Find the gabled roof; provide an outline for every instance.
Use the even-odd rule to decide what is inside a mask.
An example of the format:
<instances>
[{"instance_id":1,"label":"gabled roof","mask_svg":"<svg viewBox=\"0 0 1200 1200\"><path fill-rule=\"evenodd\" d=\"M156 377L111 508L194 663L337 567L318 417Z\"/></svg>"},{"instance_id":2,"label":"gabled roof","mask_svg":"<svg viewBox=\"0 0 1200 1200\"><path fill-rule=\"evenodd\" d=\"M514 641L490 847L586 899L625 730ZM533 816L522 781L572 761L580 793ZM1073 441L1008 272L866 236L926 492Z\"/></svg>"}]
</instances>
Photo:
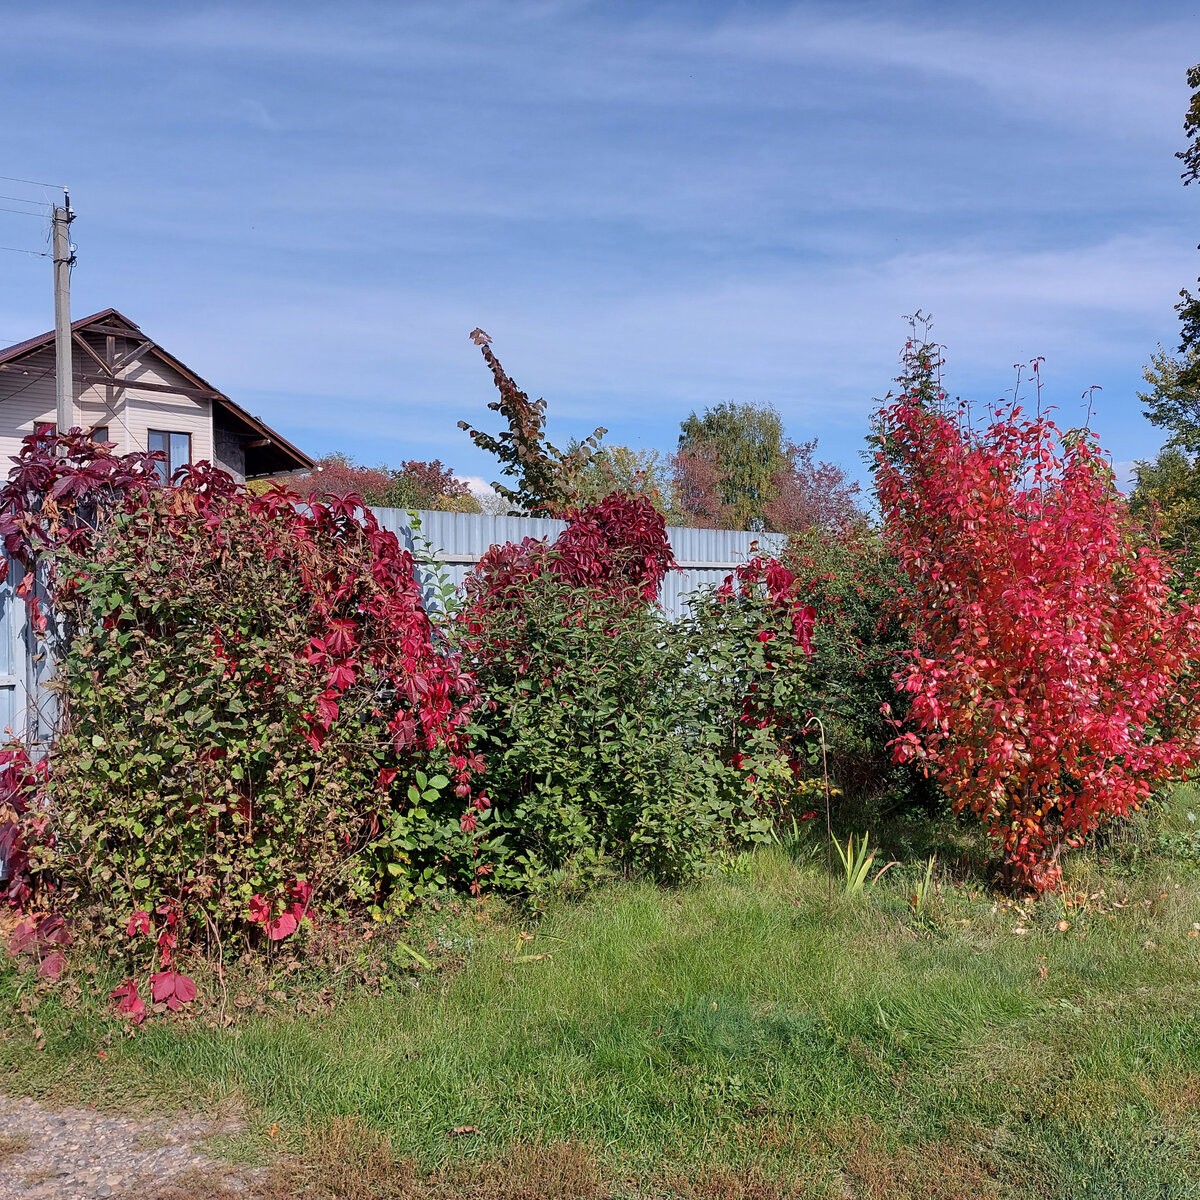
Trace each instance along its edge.
<instances>
[{"instance_id":1,"label":"gabled roof","mask_svg":"<svg viewBox=\"0 0 1200 1200\"><path fill-rule=\"evenodd\" d=\"M274 474L313 468L313 460L255 416L221 392L157 343L151 342L144 353L154 355L187 379L192 387L208 393L214 405L214 417L220 416L220 423L254 439L258 445L247 445L247 476ZM114 308L108 308L72 323L72 332L122 336L132 340L149 341L139 326ZM50 331L0 350L0 366L53 346L55 331ZM137 387L136 381L130 380L128 386ZM250 469L253 457L256 469Z\"/></svg>"},{"instance_id":2,"label":"gabled roof","mask_svg":"<svg viewBox=\"0 0 1200 1200\"><path fill-rule=\"evenodd\" d=\"M53 343L56 331L52 330L47 333L30 338L0 350L0 364L7 363L45 348ZM73 322L72 332L80 332L90 325L113 318L119 323L128 327L132 334L141 334L140 328L114 308L110 308Z\"/></svg>"}]
</instances>

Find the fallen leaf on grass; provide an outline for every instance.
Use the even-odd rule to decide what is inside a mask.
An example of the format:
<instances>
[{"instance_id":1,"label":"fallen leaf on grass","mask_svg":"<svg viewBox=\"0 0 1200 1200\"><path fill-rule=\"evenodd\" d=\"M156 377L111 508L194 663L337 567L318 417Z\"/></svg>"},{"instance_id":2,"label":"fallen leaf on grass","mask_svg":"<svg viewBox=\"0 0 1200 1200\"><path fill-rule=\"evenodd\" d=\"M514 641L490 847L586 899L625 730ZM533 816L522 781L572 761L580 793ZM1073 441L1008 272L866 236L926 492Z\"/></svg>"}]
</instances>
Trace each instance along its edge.
<instances>
[{"instance_id":1,"label":"fallen leaf on grass","mask_svg":"<svg viewBox=\"0 0 1200 1200\"><path fill-rule=\"evenodd\" d=\"M61 975L66 963L65 957L61 951L54 951L41 960L37 969L37 974L42 977L54 980L58 979Z\"/></svg>"},{"instance_id":2,"label":"fallen leaf on grass","mask_svg":"<svg viewBox=\"0 0 1200 1200\"><path fill-rule=\"evenodd\" d=\"M149 978L154 1004L165 1003L169 1011L177 1011L184 1005L194 1001L197 991L195 982L188 976L168 970L153 974Z\"/></svg>"},{"instance_id":3,"label":"fallen leaf on grass","mask_svg":"<svg viewBox=\"0 0 1200 1200\"><path fill-rule=\"evenodd\" d=\"M471 1125L464 1125L454 1127L447 1131L447 1136L454 1137L475 1134L479 1133L478 1127Z\"/></svg>"}]
</instances>

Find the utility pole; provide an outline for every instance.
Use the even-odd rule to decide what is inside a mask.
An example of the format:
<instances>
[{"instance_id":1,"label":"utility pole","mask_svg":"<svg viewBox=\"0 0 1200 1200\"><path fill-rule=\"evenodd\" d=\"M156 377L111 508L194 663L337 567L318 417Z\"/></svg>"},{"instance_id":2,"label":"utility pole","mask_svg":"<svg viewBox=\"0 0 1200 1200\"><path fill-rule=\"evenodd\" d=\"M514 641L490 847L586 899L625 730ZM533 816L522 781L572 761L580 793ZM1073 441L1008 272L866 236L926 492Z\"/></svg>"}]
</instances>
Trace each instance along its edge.
<instances>
[{"instance_id":1,"label":"utility pole","mask_svg":"<svg viewBox=\"0 0 1200 1200\"><path fill-rule=\"evenodd\" d=\"M74 217L70 204L69 194L65 188L63 206L54 206L52 215L56 362L56 429L61 435L75 425L73 391L72 339L70 308L70 271L74 261L69 236L69 226Z\"/></svg>"}]
</instances>

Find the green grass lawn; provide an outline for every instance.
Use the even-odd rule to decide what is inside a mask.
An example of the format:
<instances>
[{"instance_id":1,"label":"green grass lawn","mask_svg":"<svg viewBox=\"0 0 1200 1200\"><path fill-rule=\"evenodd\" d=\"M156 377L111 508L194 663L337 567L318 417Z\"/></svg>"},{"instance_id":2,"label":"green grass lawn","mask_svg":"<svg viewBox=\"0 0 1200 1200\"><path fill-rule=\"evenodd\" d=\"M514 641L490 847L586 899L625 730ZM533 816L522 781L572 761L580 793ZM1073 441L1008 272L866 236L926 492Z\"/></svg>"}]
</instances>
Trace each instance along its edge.
<instances>
[{"instance_id":1,"label":"green grass lawn","mask_svg":"<svg viewBox=\"0 0 1200 1200\"><path fill-rule=\"evenodd\" d=\"M25 1021L15 1018L0 1045L3 1091L112 1104L233 1105L247 1115L245 1149L268 1144L262 1134L277 1122L276 1144L311 1153L332 1130L382 1133L394 1154L426 1170L462 1157L483 1161L541 1144L569 1143L596 1166L598 1194L727 1197L1200 1197L1200 936L1200 872L1176 843L1190 835L1183 804L1162 853L1141 861L1124 851L1072 860L1065 895L1015 907L975 882L943 882L938 899L919 913L909 903L918 865L894 869L859 900L828 899L823 857L794 862L781 848L761 853L731 871L679 892L621 882L526 921L492 902L443 910L432 938L458 969L404 973L390 991L348 999L324 1015L240 1014L235 1024L152 1021L129 1039L85 1001L69 1010L52 994L36 1010L46 1049L35 1052ZM0 1003L15 1010L30 981L9 969L0 982Z\"/></svg>"}]
</instances>

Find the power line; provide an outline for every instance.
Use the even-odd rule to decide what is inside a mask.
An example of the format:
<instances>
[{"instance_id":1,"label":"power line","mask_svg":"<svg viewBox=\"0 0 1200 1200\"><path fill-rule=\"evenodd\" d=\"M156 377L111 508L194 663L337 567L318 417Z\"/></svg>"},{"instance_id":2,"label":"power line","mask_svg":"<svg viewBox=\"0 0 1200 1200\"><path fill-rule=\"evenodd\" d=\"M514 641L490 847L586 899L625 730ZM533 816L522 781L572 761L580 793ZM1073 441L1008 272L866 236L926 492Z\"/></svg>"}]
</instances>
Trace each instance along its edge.
<instances>
[{"instance_id":1,"label":"power line","mask_svg":"<svg viewBox=\"0 0 1200 1200\"><path fill-rule=\"evenodd\" d=\"M47 214L39 212L31 212L27 210L14 209L4 206L0 206L0 211L14 213L20 215L29 215L40 218L45 218Z\"/></svg>"},{"instance_id":2,"label":"power line","mask_svg":"<svg viewBox=\"0 0 1200 1200\"><path fill-rule=\"evenodd\" d=\"M15 202L44 207L49 206L47 201L35 201L27 198L3 195L0 195L0 200L16 201Z\"/></svg>"},{"instance_id":3,"label":"power line","mask_svg":"<svg viewBox=\"0 0 1200 1200\"><path fill-rule=\"evenodd\" d=\"M4 399L10 399L20 394L31 387L40 382L48 376L54 373L55 368L51 367L42 371L33 378L28 381L24 386L6 395Z\"/></svg>"},{"instance_id":4,"label":"power line","mask_svg":"<svg viewBox=\"0 0 1200 1200\"><path fill-rule=\"evenodd\" d=\"M41 252L20 248L16 248L4 246L0 246L0 251L4 251L20 253L40 257L51 257L50 253L46 252Z\"/></svg>"},{"instance_id":5,"label":"power line","mask_svg":"<svg viewBox=\"0 0 1200 1200\"><path fill-rule=\"evenodd\" d=\"M33 186L46 187L64 191L67 190L66 186L48 183L41 181L35 181L13 177L9 177L0 175L0 179L11 182L17 182Z\"/></svg>"}]
</instances>

